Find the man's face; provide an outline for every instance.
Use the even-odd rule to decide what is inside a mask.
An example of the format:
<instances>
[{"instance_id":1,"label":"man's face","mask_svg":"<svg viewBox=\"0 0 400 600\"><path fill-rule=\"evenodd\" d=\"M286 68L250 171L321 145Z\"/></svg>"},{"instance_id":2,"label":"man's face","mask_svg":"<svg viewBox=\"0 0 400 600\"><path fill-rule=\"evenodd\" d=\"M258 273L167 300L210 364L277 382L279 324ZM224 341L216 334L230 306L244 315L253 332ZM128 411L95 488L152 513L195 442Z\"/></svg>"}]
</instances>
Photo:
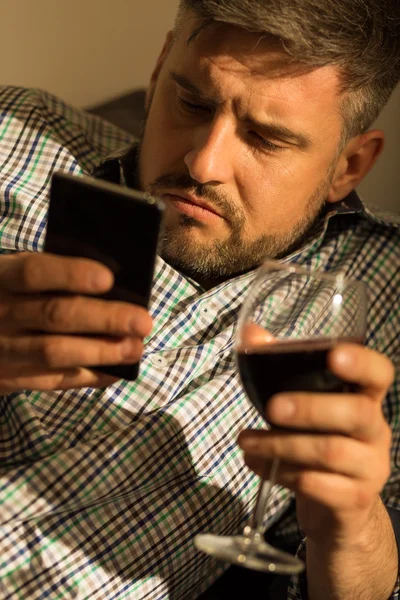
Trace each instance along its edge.
<instances>
[{"instance_id":1,"label":"man's face","mask_svg":"<svg viewBox=\"0 0 400 600\"><path fill-rule=\"evenodd\" d=\"M294 248L318 216L328 195L341 134L340 102L338 76L335 67L323 67L308 73L288 63L287 56L271 46L271 42L232 26L218 25L204 30L196 40L187 45L187 39L198 24L188 17L170 50L162 56L150 93L151 98L140 150L139 175L142 188L163 197L166 202L165 237L161 254L173 266L200 281L222 279L258 266L265 255L277 257Z\"/></svg>"}]
</instances>

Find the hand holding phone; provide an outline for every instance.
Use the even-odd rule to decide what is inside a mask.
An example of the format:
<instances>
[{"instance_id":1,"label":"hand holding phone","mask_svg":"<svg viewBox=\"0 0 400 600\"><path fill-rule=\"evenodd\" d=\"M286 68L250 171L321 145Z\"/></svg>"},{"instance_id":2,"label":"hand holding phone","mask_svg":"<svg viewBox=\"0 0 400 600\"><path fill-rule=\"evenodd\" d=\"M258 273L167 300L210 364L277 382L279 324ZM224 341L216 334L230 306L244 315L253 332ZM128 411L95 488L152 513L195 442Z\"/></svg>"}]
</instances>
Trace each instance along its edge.
<instances>
[{"instance_id":1,"label":"hand holding phone","mask_svg":"<svg viewBox=\"0 0 400 600\"><path fill-rule=\"evenodd\" d=\"M151 290L155 261L164 205L161 200L144 193L106 182L83 177L77 177L62 173L57 173L53 175L47 229L44 248L46 252L73 257L89 258L105 264L114 274L114 285L110 291L99 297L103 299L127 302L147 308ZM138 363L130 365L112 365L92 367L110 375L130 380L136 379L138 372Z\"/></svg>"}]
</instances>

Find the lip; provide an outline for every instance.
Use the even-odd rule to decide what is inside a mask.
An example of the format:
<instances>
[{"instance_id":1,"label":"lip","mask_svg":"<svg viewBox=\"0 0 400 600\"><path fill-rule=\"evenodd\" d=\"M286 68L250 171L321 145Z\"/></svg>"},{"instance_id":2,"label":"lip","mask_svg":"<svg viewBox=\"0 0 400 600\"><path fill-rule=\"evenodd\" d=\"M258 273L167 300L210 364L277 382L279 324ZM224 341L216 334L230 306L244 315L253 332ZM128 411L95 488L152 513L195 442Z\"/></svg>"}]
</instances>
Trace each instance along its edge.
<instances>
[{"instance_id":1,"label":"lip","mask_svg":"<svg viewBox=\"0 0 400 600\"><path fill-rule=\"evenodd\" d=\"M208 221L217 218L224 218L214 207L193 195L181 192L176 192L172 191L163 195L163 199L171 201L175 209L182 213L201 221Z\"/></svg>"}]
</instances>

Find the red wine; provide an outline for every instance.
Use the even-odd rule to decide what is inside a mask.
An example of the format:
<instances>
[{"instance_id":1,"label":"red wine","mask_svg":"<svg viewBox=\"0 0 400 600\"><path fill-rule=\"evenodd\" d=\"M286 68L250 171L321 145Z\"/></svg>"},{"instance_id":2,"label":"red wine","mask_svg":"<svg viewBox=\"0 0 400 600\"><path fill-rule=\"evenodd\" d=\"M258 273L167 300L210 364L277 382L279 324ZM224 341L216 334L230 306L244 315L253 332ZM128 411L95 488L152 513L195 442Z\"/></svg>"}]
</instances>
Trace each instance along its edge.
<instances>
[{"instance_id":1,"label":"red wine","mask_svg":"<svg viewBox=\"0 0 400 600\"><path fill-rule=\"evenodd\" d=\"M357 386L339 379L327 367L327 355L337 343L361 343L360 339L349 338L335 339L324 338L326 339L302 340L285 340L249 349L244 349L238 352L238 361L240 374L243 385L251 401L264 418L267 401L274 395L286 391L296 391L334 393L357 392Z\"/></svg>"}]
</instances>

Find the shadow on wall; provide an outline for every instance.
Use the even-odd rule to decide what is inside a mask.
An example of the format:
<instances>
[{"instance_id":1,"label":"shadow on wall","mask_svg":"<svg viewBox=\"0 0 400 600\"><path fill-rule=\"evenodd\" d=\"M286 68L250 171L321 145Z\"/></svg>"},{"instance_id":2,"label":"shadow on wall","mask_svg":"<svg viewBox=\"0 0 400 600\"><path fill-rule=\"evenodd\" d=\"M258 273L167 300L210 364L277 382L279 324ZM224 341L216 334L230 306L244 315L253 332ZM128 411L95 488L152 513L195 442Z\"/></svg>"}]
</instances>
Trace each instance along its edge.
<instances>
[{"instance_id":1,"label":"shadow on wall","mask_svg":"<svg viewBox=\"0 0 400 600\"><path fill-rule=\"evenodd\" d=\"M136 136L139 136L145 113L145 89L139 89L107 103L99 105L88 109L88 112L99 116Z\"/></svg>"}]
</instances>

